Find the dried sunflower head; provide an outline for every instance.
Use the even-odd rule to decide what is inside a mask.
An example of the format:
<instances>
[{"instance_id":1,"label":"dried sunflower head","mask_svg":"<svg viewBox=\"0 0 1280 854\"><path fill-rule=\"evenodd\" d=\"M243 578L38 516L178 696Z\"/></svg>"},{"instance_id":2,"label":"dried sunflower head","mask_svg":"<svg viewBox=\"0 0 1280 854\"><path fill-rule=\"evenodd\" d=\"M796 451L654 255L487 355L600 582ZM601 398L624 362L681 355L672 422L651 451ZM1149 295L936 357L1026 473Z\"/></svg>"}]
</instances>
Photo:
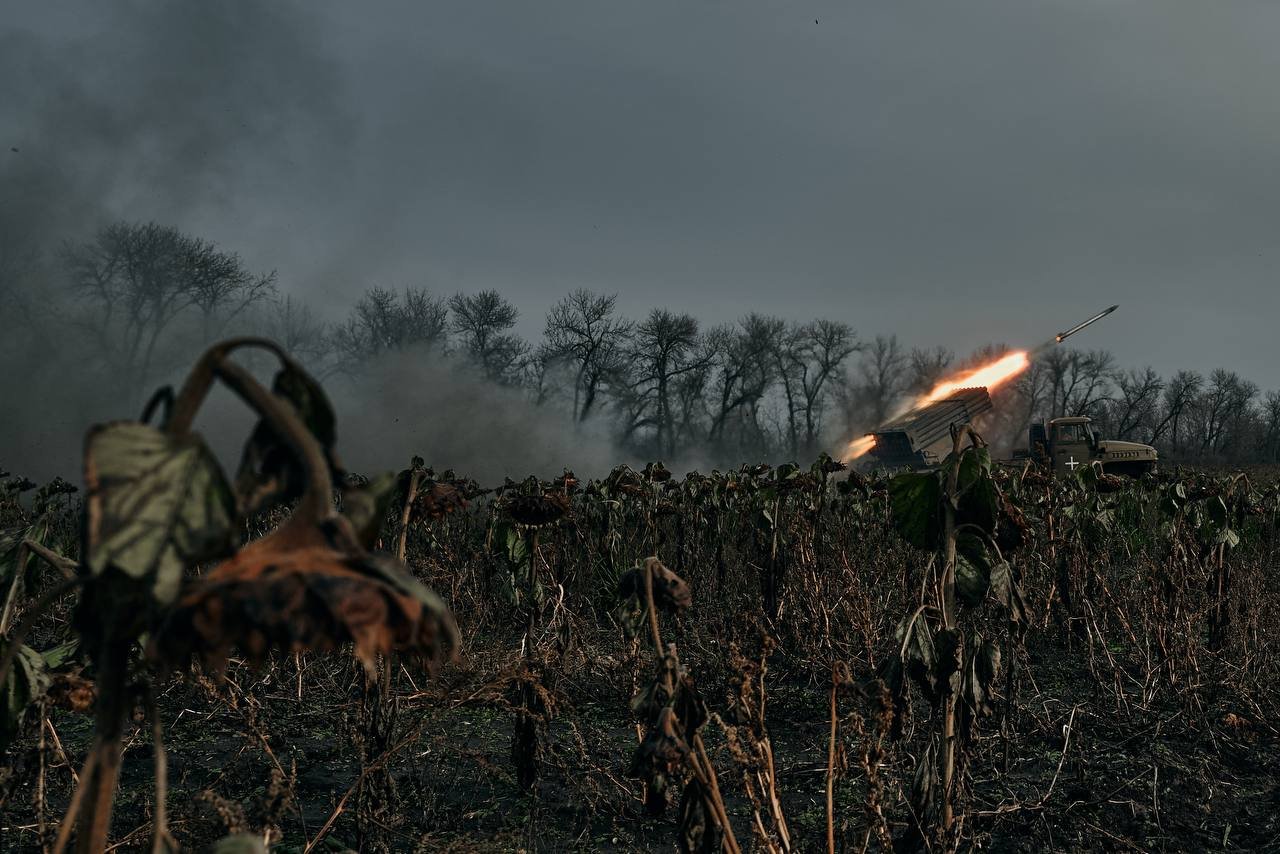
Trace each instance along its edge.
<instances>
[{"instance_id":1,"label":"dried sunflower head","mask_svg":"<svg viewBox=\"0 0 1280 854\"><path fill-rule=\"evenodd\" d=\"M95 681L84 677L78 668L74 671L54 674L46 696L53 705L87 715L94 708L97 698L97 687Z\"/></svg>"},{"instance_id":2,"label":"dried sunflower head","mask_svg":"<svg viewBox=\"0 0 1280 854\"><path fill-rule=\"evenodd\" d=\"M670 779L683 777L686 763L690 754L690 748L679 732L680 723L674 711L668 706L661 710L656 722L648 731L634 753L628 774L632 778L644 780L658 791L663 791Z\"/></svg>"},{"instance_id":3,"label":"dried sunflower head","mask_svg":"<svg viewBox=\"0 0 1280 854\"><path fill-rule=\"evenodd\" d=\"M540 495L515 495L507 502L507 511L513 520L520 524L535 527L550 524L560 519L567 512L569 505L567 497L558 493L548 493Z\"/></svg>"},{"instance_id":4,"label":"dried sunflower head","mask_svg":"<svg viewBox=\"0 0 1280 854\"><path fill-rule=\"evenodd\" d=\"M37 487L37 483L26 477L13 477L3 483L2 487L5 492L14 494L28 491Z\"/></svg>"},{"instance_id":5,"label":"dried sunflower head","mask_svg":"<svg viewBox=\"0 0 1280 854\"><path fill-rule=\"evenodd\" d=\"M558 490L566 494L573 494L581 483L572 470L565 469L563 473L552 481L554 487Z\"/></svg>"},{"instance_id":6,"label":"dried sunflower head","mask_svg":"<svg viewBox=\"0 0 1280 854\"><path fill-rule=\"evenodd\" d=\"M611 493L639 494L644 492L644 480L641 475L626 465L620 465L613 470L605 481L605 485Z\"/></svg>"},{"instance_id":7,"label":"dried sunflower head","mask_svg":"<svg viewBox=\"0 0 1280 854\"><path fill-rule=\"evenodd\" d=\"M273 536L256 542L187 587L151 640L148 655L171 667L183 667L194 656L207 668L220 671L233 647L237 648L256 666L272 651L330 651L349 641L366 669L373 672L377 655L395 651L419 655L430 669L453 657L459 645L459 635L451 614L440 599L387 558L341 550L324 543L282 548L272 546Z\"/></svg>"},{"instance_id":8,"label":"dried sunflower head","mask_svg":"<svg viewBox=\"0 0 1280 854\"><path fill-rule=\"evenodd\" d=\"M1030 535L1030 527L1021 509L1000 492L998 499L998 522L996 534L996 543L1002 555L1009 556L1025 545Z\"/></svg>"},{"instance_id":9,"label":"dried sunflower head","mask_svg":"<svg viewBox=\"0 0 1280 854\"><path fill-rule=\"evenodd\" d=\"M1130 482L1125 478L1118 475L1106 473L1098 474L1096 485L1097 491L1101 493L1110 493L1124 491Z\"/></svg>"},{"instance_id":10,"label":"dried sunflower head","mask_svg":"<svg viewBox=\"0 0 1280 854\"><path fill-rule=\"evenodd\" d=\"M833 459L829 455L823 454L820 460L819 465L820 471L827 474L833 474L847 469L847 464L841 461Z\"/></svg>"},{"instance_id":11,"label":"dried sunflower head","mask_svg":"<svg viewBox=\"0 0 1280 854\"><path fill-rule=\"evenodd\" d=\"M643 471L643 476L648 480L652 482L659 483L668 481L672 476L670 471L660 462L651 462L647 464Z\"/></svg>"},{"instance_id":12,"label":"dried sunflower head","mask_svg":"<svg viewBox=\"0 0 1280 854\"><path fill-rule=\"evenodd\" d=\"M468 506L468 502L461 491L453 484L438 482L423 486L415 500L415 507L421 518L438 519L457 511L464 509Z\"/></svg>"},{"instance_id":13,"label":"dried sunflower head","mask_svg":"<svg viewBox=\"0 0 1280 854\"><path fill-rule=\"evenodd\" d=\"M781 493L786 493L800 491L813 491L818 485L818 480L812 475L806 472L799 472L778 480L776 489Z\"/></svg>"},{"instance_id":14,"label":"dried sunflower head","mask_svg":"<svg viewBox=\"0 0 1280 854\"><path fill-rule=\"evenodd\" d=\"M692 604L692 595L688 584L679 576L667 567L656 556L645 559L643 566L635 568L623 574L619 580L619 595L624 598L636 597L643 603L645 592L645 577L646 573L652 577L654 601L657 607L668 612L681 612Z\"/></svg>"}]
</instances>

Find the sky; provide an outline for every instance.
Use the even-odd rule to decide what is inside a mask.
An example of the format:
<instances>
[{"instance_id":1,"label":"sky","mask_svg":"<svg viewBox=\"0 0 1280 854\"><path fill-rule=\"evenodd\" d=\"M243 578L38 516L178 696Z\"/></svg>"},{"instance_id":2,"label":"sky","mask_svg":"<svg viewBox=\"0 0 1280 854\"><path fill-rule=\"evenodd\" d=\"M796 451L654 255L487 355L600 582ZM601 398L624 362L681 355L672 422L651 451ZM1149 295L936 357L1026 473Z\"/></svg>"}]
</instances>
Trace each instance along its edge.
<instances>
[{"instance_id":1,"label":"sky","mask_svg":"<svg viewBox=\"0 0 1280 854\"><path fill-rule=\"evenodd\" d=\"M0 35L0 156L42 163L75 194L12 179L0 198L25 211L40 196L49 230L85 229L99 217L168 221L241 253L254 269L278 269L281 285L337 317L370 285L426 287L442 294L497 288L521 309L521 332L535 338L549 304L576 287L614 294L629 315L663 305L717 324L756 310L799 320L826 317L847 321L863 336L895 332L907 345L945 345L962 354L992 341L1030 347L1116 302L1121 309L1075 339L1079 346L1110 349L1123 366L1236 370L1266 389L1280 388L1280 289L1275 224L1280 218L1279 3L1241 0L1226 4L1164 0L967 0L963 3L538 0L187 4L12 1Z\"/></svg>"}]
</instances>

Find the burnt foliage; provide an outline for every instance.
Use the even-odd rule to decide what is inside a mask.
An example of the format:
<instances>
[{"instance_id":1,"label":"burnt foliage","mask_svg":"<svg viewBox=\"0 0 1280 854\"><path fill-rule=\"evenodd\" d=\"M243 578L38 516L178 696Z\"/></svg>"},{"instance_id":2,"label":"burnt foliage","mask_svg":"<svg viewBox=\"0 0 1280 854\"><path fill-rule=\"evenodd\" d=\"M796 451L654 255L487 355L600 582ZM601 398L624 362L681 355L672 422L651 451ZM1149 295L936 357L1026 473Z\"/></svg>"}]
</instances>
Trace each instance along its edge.
<instances>
[{"instance_id":1,"label":"burnt foliage","mask_svg":"<svg viewBox=\"0 0 1280 854\"><path fill-rule=\"evenodd\" d=\"M39 486L8 473L0 483L0 633L6 637L0 696L0 813L25 848L99 850L109 844L248 850L604 849L689 851L1052 848L1068 836L1125 849L1268 849L1280 833L1274 818L1279 667L1275 651L1280 494L1275 475L1166 471L1131 481L1086 468L1070 479L1000 463L972 430L958 431L953 451L936 471L858 473L825 456L810 465L759 465L678 476L661 464L484 486L415 458L402 472L365 478L344 471L336 449L339 430L319 384L266 341L215 346L150 421L95 425L86 438L83 492L62 480ZM231 478L192 427L205 393L221 381L260 416ZM272 382L260 383L230 357L250 345L272 353L280 365Z\"/></svg>"}]
</instances>

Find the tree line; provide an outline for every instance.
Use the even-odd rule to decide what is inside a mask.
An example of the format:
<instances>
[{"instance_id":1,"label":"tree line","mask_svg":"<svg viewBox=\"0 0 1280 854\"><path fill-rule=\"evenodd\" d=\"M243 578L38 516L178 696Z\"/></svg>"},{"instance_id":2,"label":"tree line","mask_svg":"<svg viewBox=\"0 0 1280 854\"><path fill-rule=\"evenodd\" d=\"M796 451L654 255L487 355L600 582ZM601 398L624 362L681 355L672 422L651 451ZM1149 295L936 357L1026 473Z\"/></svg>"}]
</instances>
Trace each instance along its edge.
<instances>
[{"instance_id":1,"label":"tree line","mask_svg":"<svg viewBox=\"0 0 1280 854\"><path fill-rule=\"evenodd\" d=\"M338 322L324 320L299 297L281 295L275 273L253 273L235 253L165 225L117 223L102 228L87 241L66 245L56 260L58 293L37 295L46 320L71 327L91 348L100 373L129 397L142 397L166 370L205 343L228 334L262 334L276 339L322 378L343 375L358 381L390 357L441 359L478 380L518 389L548 414L574 425L605 425L621 448L642 458L693 459L729 465L748 460L811 457L879 424L909 399L952 373L1000 356L1005 347L988 346L962 358L942 347L908 348L894 334L862 338L847 321L829 318L798 322L752 311L734 323L708 326L690 314L657 307L638 319L622 316L615 295L577 290L557 300L544 317L541 339L530 342L515 332L519 311L496 290L442 296L421 288L368 287ZM1125 369L1107 351L1058 348L1041 358L1016 380L995 391L996 414L987 429L998 442L1020 443L1031 421L1066 414L1092 416L1103 436L1152 443L1171 459L1215 462L1280 461L1280 392L1267 392L1231 371L1179 371L1166 379L1150 368ZM31 318L42 313L9 295L16 316Z\"/></svg>"}]
</instances>

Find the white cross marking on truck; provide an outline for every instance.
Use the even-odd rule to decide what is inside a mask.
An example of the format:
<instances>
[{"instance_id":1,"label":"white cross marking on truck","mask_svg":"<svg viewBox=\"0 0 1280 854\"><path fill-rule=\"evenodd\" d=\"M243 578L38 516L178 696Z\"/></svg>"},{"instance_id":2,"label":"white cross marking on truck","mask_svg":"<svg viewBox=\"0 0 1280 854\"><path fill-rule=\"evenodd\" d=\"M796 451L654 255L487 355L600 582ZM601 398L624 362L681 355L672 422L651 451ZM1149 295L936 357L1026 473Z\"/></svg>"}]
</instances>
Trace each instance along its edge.
<instances>
[{"instance_id":1,"label":"white cross marking on truck","mask_svg":"<svg viewBox=\"0 0 1280 854\"><path fill-rule=\"evenodd\" d=\"M1081 464L1074 460L1074 456L1071 456L1069 460L1066 464L1070 470L1074 471L1075 468Z\"/></svg>"}]
</instances>

